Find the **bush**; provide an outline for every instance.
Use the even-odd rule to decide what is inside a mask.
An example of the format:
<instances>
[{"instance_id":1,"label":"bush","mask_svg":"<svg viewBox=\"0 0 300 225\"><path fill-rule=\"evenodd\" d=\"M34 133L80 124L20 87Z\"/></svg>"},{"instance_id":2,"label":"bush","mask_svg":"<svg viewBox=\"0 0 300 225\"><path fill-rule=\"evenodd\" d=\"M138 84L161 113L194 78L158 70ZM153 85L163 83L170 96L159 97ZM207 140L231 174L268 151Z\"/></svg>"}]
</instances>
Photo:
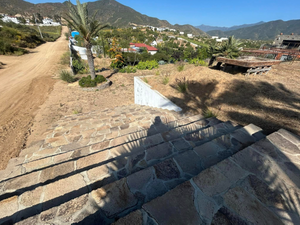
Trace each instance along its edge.
<instances>
[{"instance_id":1,"label":"bush","mask_svg":"<svg viewBox=\"0 0 300 225\"><path fill-rule=\"evenodd\" d=\"M107 80L106 79L105 77L101 75L97 75L95 79L93 80L92 81L90 74L89 76L81 78L79 81L79 85L82 87L96 87L97 85L97 83L101 83Z\"/></svg>"},{"instance_id":2,"label":"bush","mask_svg":"<svg viewBox=\"0 0 300 225\"><path fill-rule=\"evenodd\" d=\"M69 33L67 32L64 33L66 40L69 40Z\"/></svg>"},{"instance_id":3,"label":"bush","mask_svg":"<svg viewBox=\"0 0 300 225\"><path fill-rule=\"evenodd\" d=\"M120 73L136 73L137 69L133 66L127 66L119 70Z\"/></svg>"},{"instance_id":4,"label":"bush","mask_svg":"<svg viewBox=\"0 0 300 225\"><path fill-rule=\"evenodd\" d=\"M76 59L75 57L75 59L73 58L72 64L75 71L75 73L84 74L88 73L89 71L89 69L87 63L86 63L82 61L81 60L80 58Z\"/></svg>"},{"instance_id":5,"label":"bush","mask_svg":"<svg viewBox=\"0 0 300 225\"><path fill-rule=\"evenodd\" d=\"M164 85L168 84L169 82L169 76L164 76L162 82Z\"/></svg>"},{"instance_id":6,"label":"bush","mask_svg":"<svg viewBox=\"0 0 300 225\"><path fill-rule=\"evenodd\" d=\"M176 86L177 90L181 93L185 93L188 89L188 81L185 77L181 79L176 79Z\"/></svg>"},{"instance_id":7,"label":"bush","mask_svg":"<svg viewBox=\"0 0 300 225\"><path fill-rule=\"evenodd\" d=\"M196 59L192 59L188 62L191 64L194 64L196 66L208 66L208 64L203 60L202 60L195 58Z\"/></svg>"},{"instance_id":8,"label":"bush","mask_svg":"<svg viewBox=\"0 0 300 225\"><path fill-rule=\"evenodd\" d=\"M59 62L63 65L69 65L70 63L70 51L68 51L64 53L61 57L61 62Z\"/></svg>"},{"instance_id":9,"label":"bush","mask_svg":"<svg viewBox=\"0 0 300 225\"><path fill-rule=\"evenodd\" d=\"M208 108L206 108L202 110L202 115L206 118L217 117L217 113L215 113L211 110Z\"/></svg>"},{"instance_id":10,"label":"bush","mask_svg":"<svg viewBox=\"0 0 300 225\"><path fill-rule=\"evenodd\" d=\"M97 86L97 84L96 80L92 80L90 75L86 77L82 77L79 81L79 85L82 87L93 87Z\"/></svg>"},{"instance_id":11,"label":"bush","mask_svg":"<svg viewBox=\"0 0 300 225\"><path fill-rule=\"evenodd\" d=\"M71 74L71 73L65 70L62 70L60 73L60 79L69 83L72 83L76 81L76 80Z\"/></svg>"},{"instance_id":12,"label":"bush","mask_svg":"<svg viewBox=\"0 0 300 225\"><path fill-rule=\"evenodd\" d=\"M106 81L106 78L102 75L97 75L95 79L95 80L97 83L101 83Z\"/></svg>"},{"instance_id":13,"label":"bush","mask_svg":"<svg viewBox=\"0 0 300 225\"><path fill-rule=\"evenodd\" d=\"M157 61L153 60L152 61L140 62L139 63L136 67L137 69L142 70L151 70L155 68L158 68L159 67L159 63L158 65Z\"/></svg>"},{"instance_id":14,"label":"bush","mask_svg":"<svg viewBox=\"0 0 300 225\"><path fill-rule=\"evenodd\" d=\"M125 65L124 62L120 61L113 61L110 66L111 68L115 69L119 69L123 67Z\"/></svg>"},{"instance_id":15,"label":"bush","mask_svg":"<svg viewBox=\"0 0 300 225\"><path fill-rule=\"evenodd\" d=\"M184 69L184 65L182 64L178 66L177 69L179 72L183 71Z\"/></svg>"}]
</instances>

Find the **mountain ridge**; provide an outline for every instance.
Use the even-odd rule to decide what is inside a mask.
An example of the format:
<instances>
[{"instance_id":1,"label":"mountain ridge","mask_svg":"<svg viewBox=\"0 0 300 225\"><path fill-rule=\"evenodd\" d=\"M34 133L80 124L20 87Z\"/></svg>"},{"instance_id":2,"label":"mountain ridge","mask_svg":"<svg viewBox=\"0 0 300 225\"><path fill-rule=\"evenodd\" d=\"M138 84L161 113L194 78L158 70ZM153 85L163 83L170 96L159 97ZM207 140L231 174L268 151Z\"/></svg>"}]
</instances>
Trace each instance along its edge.
<instances>
[{"instance_id":1,"label":"mountain ridge","mask_svg":"<svg viewBox=\"0 0 300 225\"><path fill-rule=\"evenodd\" d=\"M230 27L225 27L213 26L207 25L201 24L203 25L195 26L195 27L200 29L204 31L205 32L207 32L213 30L227 31L240 29L241 28L249 27L262 24L266 22L263 21L261 21L256 23L250 24L235 25Z\"/></svg>"},{"instance_id":2,"label":"mountain ridge","mask_svg":"<svg viewBox=\"0 0 300 225\"><path fill-rule=\"evenodd\" d=\"M88 2L87 6L91 16L96 10L99 10L97 18L102 22L117 27L127 27L129 23L133 23L141 25L149 25L157 27L167 27L194 34L195 35L205 36L209 36L208 34L201 30L190 25L171 25L168 21L164 20L160 20L157 18L148 16L140 13L133 9L118 2L114 0L101 0L93 2ZM39 13L44 16L54 16L54 14L62 15L67 12L67 0L63 3L41 3L35 4L27 2L23 0L1 0L0 5L0 12L13 15L20 14L27 16L30 16L34 13Z\"/></svg>"},{"instance_id":3,"label":"mountain ridge","mask_svg":"<svg viewBox=\"0 0 300 225\"><path fill-rule=\"evenodd\" d=\"M300 34L300 19L298 20L290 20L288 21L278 20L267 22L262 24L244 28L241 28L236 30L226 31L224 32L219 30L215 30L209 31L207 33L212 36L217 36L221 37L230 36L234 35L237 38L242 39L263 40L274 40L275 37L281 33L285 34L289 34L293 33L296 34Z\"/></svg>"}]
</instances>

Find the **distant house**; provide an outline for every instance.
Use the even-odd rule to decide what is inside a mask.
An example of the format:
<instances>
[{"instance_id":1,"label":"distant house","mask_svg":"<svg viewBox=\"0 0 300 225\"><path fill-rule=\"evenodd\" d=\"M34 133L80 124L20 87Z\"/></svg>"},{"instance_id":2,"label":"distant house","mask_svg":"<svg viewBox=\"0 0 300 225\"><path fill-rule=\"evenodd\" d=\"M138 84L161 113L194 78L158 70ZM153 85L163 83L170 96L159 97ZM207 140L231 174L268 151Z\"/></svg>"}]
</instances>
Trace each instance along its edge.
<instances>
[{"instance_id":1,"label":"distant house","mask_svg":"<svg viewBox=\"0 0 300 225\"><path fill-rule=\"evenodd\" d=\"M218 39L220 37L216 36L212 36L212 39Z\"/></svg>"},{"instance_id":2,"label":"distant house","mask_svg":"<svg viewBox=\"0 0 300 225\"><path fill-rule=\"evenodd\" d=\"M156 54L158 51L159 50L154 47L147 45L143 43L130 43L130 48L136 48L134 49L142 48L146 48L148 53L150 53L152 55Z\"/></svg>"},{"instance_id":3,"label":"distant house","mask_svg":"<svg viewBox=\"0 0 300 225\"><path fill-rule=\"evenodd\" d=\"M18 24L19 24L19 22L17 18L16 17L12 17L7 15L4 15L4 17L2 19L3 22L12 22Z\"/></svg>"},{"instance_id":4,"label":"distant house","mask_svg":"<svg viewBox=\"0 0 300 225\"><path fill-rule=\"evenodd\" d=\"M121 52L136 52L136 49L130 48L121 48Z\"/></svg>"},{"instance_id":5,"label":"distant house","mask_svg":"<svg viewBox=\"0 0 300 225\"><path fill-rule=\"evenodd\" d=\"M151 46L157 46L157 42L155 41L154 40L151 44Z\"/></svg>"},{"instance_id":6,"label":"distant house","mask_svg":"<svg viewBox=\"0 0 300 225\"><path fill-rule=\"evenodd\" d=\"M170 29L170 31L175 32L176 32L176 29Z\"/></svg>"},{"instance_id":7,"label":"distant house","mask_svg":"<svg viewBox=\"0 0 300 225\"><path fill-rule=\"evenodd\" d=\"M193 38L193 34L187 34L188 39L189 38Z\"/></svg>"},{"instance_id":8,"label":"distant house","mask_svg":"<svg viewBox=\"0 0 300 225\"><path fill-rule=\"evenodd\" d=\"M184 35L184 32L181 32L178 34L183 35Z\"/></svg>"},{"instance_id":9,"label":"distant house","mask_svg":"<svg viewBox=\"0 0 300 225\"><path fill-rule=\"evenodd\" d=\"M217 42L221 42L226 41L229 39L227 38L221 37L223 38L220 38L216 39Z\"/></svg>"},{"instance_id":10,"label":"distant house","mask_svg":"<svg viewBox=\"0 0 300 225\"><path fill-rule=\"evenodd\" d=\"M138 28L136 27L131 28L134 30Z\"/></svg>"}]
</instances>

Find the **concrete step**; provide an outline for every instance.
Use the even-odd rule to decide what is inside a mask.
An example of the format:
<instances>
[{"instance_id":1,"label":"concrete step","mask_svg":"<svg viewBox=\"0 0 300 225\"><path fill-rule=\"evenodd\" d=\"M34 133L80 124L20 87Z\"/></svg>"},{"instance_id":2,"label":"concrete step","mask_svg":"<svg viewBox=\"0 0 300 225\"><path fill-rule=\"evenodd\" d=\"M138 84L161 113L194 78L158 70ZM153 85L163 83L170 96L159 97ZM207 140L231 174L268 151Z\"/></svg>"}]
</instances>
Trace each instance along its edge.
<instances>
[{"instance_id":1,"label":"concrete step","mask_svg":"<svg viewBox=\"0 0 300 225\"><path fill-rule=\"evenodd\" d=\"M282 129L261 140L203 171L188 181L184 182L165 194L147 203L143 204L141 208L118 220L114 225L133 224L137 225L156 224L170 224L174 225L185 224L300 224L300 156L300 137L294 135ZM110 207L108 203L102 206L103 208ZM107 192L106 197L113 194ZM131 183L127 181L129 188Z\"/></svg>"},{"instance_id":2,"label":"concrete step","mask_svg":"<svg viewBox=\"0 0 300 225\"><path fill-rule=\"evenodd\" d=\"M108 160L108 155L101 152L98 156L94 155L88 159L84 157L76 161L76 164L64 163L59 168L57 165L55 170L51 169L43 170L38 174L35 172L20 177L2 184L2 193L1 198L2 202L7 200L19 202L16 211L11 210L10 214L4 217L2 221L11 219L17 222L21 217L37 219L38 223L53 221L53 218L60 223L75 222L84 215L90 218L94 216L90 214L96 213L98 218L100 216L103 224L113 220L117 216L122 216L133 210L138 206L164 193L168 190L192 176L196 172L191 170L201 162L196 160L201 159L188 143L183 139L184 145L177 140L161 144L152 149L146 149L143 154L139 153L128 157L123 157L106 163L93 168L88 167L104 159ZM219 151L223 152L226 145L228 149L236 150L237 148L255 140L254 136L249 134L247 139L247 130L234 132L230 139L230 146L224 135L220 136L229 127L229 123L222 126L216 124L216 129L220 130L219 140L215 140L216 145L222 146L222 140L224 145ZM213 133L207 132L203 132L203 140L205 133L208 138L216 137L217 131L213 129ZM61 176L55 179L51 179L60 172L65 170L70 172L67 176ZM71 211L67 216L62 207L70 207L73 206L79 206ZM202 166L208 165L204 160L199 169L203 170ZM176 157L179 153L183 157ZM160 159L166 159L160 163ZM50 220L48 214L52 215ZM234 130L234 126L229 129ZM253 130L257 129L253 126ZM75 168L76 172L72 172ZM172 158L168 157L169 154Z\"/></svg>"}]
</instances>

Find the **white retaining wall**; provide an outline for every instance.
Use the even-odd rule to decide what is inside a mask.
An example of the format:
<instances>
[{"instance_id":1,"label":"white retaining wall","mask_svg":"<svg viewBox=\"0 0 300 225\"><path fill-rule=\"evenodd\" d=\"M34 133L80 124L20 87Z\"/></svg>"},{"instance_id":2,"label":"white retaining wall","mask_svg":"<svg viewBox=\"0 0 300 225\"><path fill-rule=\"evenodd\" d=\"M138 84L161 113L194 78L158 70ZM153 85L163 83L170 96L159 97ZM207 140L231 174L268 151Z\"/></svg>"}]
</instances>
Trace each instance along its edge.
<instances>
[{"instance_id":1,"label":"white retaining wall","mask_svg":"<svg viewBox=\"0 0 300 225\"><path fill-rule=\"evenodd\" d=\"M85 47L81 47L73 45L72 44L72 48L78 52L79 52L81 58L85 60L87 60L87 58L86 51L87 51ZM92 48L92 53L95 54L96 54L96 48L94 45Z\"/></svg>"},{"instance_id":2,"label":"white retaining wall","mask_svg":"<svg viewBox=\"0 0 300 225\"><path fill-rule=\"evenodd\" d=\"M150 85L146 84L141 78L142 77L134 77L134 88L135 104L143 105L160 108L164 109L173 110L177 112L182 111L182 109L176 105L164 96L157 91L153 90Z\"/></svg>"}]
</instances>

